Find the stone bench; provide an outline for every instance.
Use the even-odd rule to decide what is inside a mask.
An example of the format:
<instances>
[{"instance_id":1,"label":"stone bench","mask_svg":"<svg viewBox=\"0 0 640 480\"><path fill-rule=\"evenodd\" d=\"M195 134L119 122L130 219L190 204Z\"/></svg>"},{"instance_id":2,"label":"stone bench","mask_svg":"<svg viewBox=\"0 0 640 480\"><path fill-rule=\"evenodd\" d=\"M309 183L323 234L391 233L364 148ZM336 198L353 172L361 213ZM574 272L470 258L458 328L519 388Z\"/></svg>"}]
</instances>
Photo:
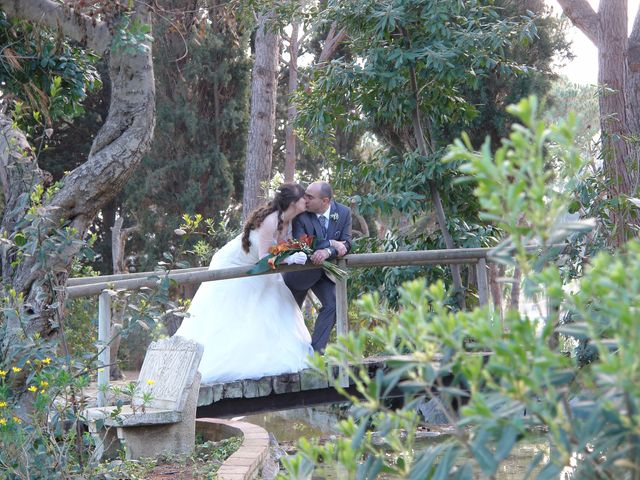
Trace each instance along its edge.
<instances>
[{"instance_id":1,"label":"stone bench","mask_svg":"<svg viewBox=\"0 0 640 480\"><path fill-rule=\"evenodd\" d=\"M114 455L120 446L124 446L127 459L136 459L142 457L155 457L161 454L188 454L193 451L195 443L195 419L200 380L198 368L203 352L203 345L177 336L151 343L146 353L132 400L131 405L87 408L84 412L84 417L95 443L94 459Z\"/></svg>"}]
</instances>

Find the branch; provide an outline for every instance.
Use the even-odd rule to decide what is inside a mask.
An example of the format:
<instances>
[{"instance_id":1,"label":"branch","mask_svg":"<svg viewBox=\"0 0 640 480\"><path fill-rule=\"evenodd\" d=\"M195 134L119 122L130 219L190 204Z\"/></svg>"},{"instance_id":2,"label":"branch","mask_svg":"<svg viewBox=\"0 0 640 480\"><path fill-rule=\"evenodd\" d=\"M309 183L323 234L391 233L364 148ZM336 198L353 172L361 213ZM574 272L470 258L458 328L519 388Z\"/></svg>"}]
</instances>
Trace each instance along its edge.
<instances>
[{"instance_id":1,"label":"branch","mask_svg":"<svg viewBox=\"0 0 640 480\"><path fill-rule=\"evenodd\" d=\"M118 51L110 55L111 101L108 116L93 142L87 161L78 167L65 177L62 188L54 195L51 201L52 206L59 207L56 220L70 220L70 225L83 234L90 223L101 208L119 193L125 185L151 143L155 122L155 89L151 45L142 42L131 52ZM150 9L141 2L137 2L135 15L142 23L150 25Z\"/></svg>"},{"instance_id":2,"label":"branch","mask_svg":"<svg viewBox=\"0 0 640 480\"><path fill-rule=\"evenodd\" d=\"M122 229L124 218L120 216L116 219L112 228L112 258L113 274L126 272L124 261L126 243L130 235L139 229L138 224L127 228Z\"/></svg>"},{"instance_id":3,"label":"branch","mask_svg":"<svg viewBox=\"0 0 640 480\"><path fill-rule=\"evenodd\" d=\"M6 12L8 16L44 25L55 30L60 30L67 36L98 53L102 53L109 48L111 41L111 34L105 22L101 22L80 13L69 7L50 0L0 0L0 9Z\"/></svg>"},{"instance_id":4,"label":"branch","mask_svg":"<svg viewBox=\"0 0 640 480\"><path fill-rule=\"evenodd\" d=\"M562 8L564 13L571 21L578 28L598 47L598 35L599 19L598 15L593 9L587 0L558 0L558 2Z\"/></svg>"},{"instance_id":5,"label":"branch","mask_svg":"<svg viewBox=\"0 0 640 480\"><path fill-rule=\"evenodd\" d=\"M321 53L318 62L319 64L323 64L331 58L337 49L340 42L342 42L346 37L346 32L344 28L336 33L336 29L337 27L336 22L332 22L331 26Z\"/></svg>"}]
</instances>

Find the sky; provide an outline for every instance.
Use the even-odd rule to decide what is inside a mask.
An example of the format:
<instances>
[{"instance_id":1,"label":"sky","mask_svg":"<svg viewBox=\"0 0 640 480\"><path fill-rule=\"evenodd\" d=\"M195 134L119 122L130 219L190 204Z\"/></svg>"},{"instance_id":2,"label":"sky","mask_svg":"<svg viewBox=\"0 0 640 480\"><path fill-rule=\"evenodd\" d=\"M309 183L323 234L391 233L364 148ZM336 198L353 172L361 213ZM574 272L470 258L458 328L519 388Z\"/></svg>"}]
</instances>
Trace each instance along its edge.
<instances>
[{"instance_id":1,"label":"sky","mask_svg":"<svg viewBox=\"0 0 640 480\"><path fill-rule=\"evenodd\" d=\"M572 42L572 50L576 58L564 67L559 69L560 73L565 75L574 82L582 84L593 84L597 83L597 50L591 41L577 28L572 26L569 33L569 37ZM631 25L640 5L640 0L628 0L629 20ZM545 0L552 7L554 12L558 14L562 11L556 0ZM599 0L588 0L591 5L597 10Z\"/></svg>"}]
</instances>

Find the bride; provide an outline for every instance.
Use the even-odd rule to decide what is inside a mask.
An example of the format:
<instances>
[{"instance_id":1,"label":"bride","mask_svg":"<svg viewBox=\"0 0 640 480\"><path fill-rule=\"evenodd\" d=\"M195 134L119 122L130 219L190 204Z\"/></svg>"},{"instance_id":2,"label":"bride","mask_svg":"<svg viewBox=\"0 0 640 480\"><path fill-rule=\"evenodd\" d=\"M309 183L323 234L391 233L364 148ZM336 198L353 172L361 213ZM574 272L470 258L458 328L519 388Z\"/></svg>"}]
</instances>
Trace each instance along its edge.
<instances>
[{"instance_id":1,"label":"bride","mask_svg":"<svg viewBox=\"0 0 640 480\"><path fill-rule=\"evenodd\" d=\"M203 383L224 382L242 379L256 379L265 376L298 371L306 367L306 357L312 352L310 335L303 321L302 314L291 292L280 274L268 274L257 276L206 282L201 285L191 303L188 313L175 335L195 340L204 345L204 353L199 367ZM209 269L217 269L244 266L250 267L267 254L269 247L290 237L290 225L293 218L305 210L304 190L299 184L282 184L270 203L253 211L246 222L243 232L220 249L212 258ZM287 258L288 262L304 264L307 258L304 253L298 252Z\"/></svg>"}]
</instances>

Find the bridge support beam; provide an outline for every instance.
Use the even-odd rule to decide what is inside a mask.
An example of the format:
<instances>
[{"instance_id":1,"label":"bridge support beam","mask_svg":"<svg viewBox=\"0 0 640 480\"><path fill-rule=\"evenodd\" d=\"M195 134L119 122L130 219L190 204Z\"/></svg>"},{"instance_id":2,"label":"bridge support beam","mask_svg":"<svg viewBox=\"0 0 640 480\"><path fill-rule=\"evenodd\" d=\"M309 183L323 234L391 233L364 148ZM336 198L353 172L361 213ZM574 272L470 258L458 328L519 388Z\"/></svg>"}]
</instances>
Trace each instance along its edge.
<instances>
[{"instance_id":1,"label":"bridge support beam","mask_svg":"<svg viewBox=\"0 0 640 480\"><path fill-rule=\"evenodd\" d=\"M475 267L478 292L479 300L479 304L483 306L488 304L489 300L488 278L487 267L485 258L479 258L477 263Z\"/></svg>"},{"instance_id":2,"label":"bridge support beam","mask_svg":"<svg viewBox=\"0 0 640 480\"><path fill-rule=\"evenodd\" d=\"M109 346L111 338L111 296L109 291L105 290L99 295L98 318L98 379L97 406L102 407L106 406L106 398L109 385L110 369L110 350Z\"/></svg>"},{"instance_id":3,"label":"bridge support beam","mask_svg":"<svg viewBox=\"0 0 640 480\"><path fill-rule=\"evenodd\" d=\"M342 279L336 279L336 311L337 323L336 330L337 336L346 336L348 333L348 307L347 284L347 278ZM346 370L346 366L339 366L339 371L338 376L341 387L349 387L349 378ZM346 259L338 259L338 267L347 272Z\"/></svg>"}]
</instances>

